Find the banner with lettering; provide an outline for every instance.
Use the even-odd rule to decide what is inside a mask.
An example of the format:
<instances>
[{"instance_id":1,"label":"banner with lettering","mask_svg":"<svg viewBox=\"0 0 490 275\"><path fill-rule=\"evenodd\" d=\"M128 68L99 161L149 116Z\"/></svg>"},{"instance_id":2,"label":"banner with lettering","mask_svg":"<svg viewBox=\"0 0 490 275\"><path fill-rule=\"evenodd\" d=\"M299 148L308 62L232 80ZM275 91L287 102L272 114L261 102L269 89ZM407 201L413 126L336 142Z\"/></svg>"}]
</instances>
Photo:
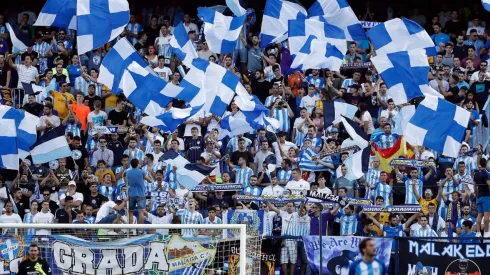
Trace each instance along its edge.
<instances>
[{"instance_id":1,"label":"banner with lettering","mask_svg":"<svg viewBox=\"0 0 490 275\"><path fill-rule=\"evenodd\" d=\"M308 236L303 238L309 264L313 271L317 274L349 274L349 264L356 260L361 259L362 256L359 251L359 243L366 237L344 236L323 236L321 244L319 236ZM377 252L377 258L385 263L386 267L389 266L392 244L392 239L386 238L374 238ZM320 261L322 261L322 268L323 272L319 272L320 266ZM320 259L320 248L322 248L322 259Z\"/></svg>"},{"instance_id":2,"label":"banner with lettering","mask_svg":"<svg viewBox=\"0 0 490 275\"><path fill-rule=\"evenodd\" d=\"M399 244L399 249L400 253L399 258L400 267L399 268L400 274L416 275L420 274L435 275L449 275L466 274L471 275L490 274L490 266L487 261L490 256L490 244L481 243L467 244L457 243L437 242L423 241L404 239L400 239Z\"/></svg>"},{"instance_id":3,"label":"banner with lettering","mask_svg":"<svg viewBox=\"0 0 490 275\"><path fill-rule=\"evenodd\" d=\"M151 234L127 239L102 242L93 242L66 235L53 235L36 238L40 236L4 235L0 236L1 243L0 248L0 274L15 274L18 270L19 263L27 253L30 244L35 241L40 247L40 257L46 260L50 266L53 275L72 274L85 274L89 275L102 274L150 274L155 275L202 274L207 266L211 264L215 258L216 250L216 242L208 242L192 240L186 240L179 236L165 236L157 234Z\"/></svg>"}]
</instances>

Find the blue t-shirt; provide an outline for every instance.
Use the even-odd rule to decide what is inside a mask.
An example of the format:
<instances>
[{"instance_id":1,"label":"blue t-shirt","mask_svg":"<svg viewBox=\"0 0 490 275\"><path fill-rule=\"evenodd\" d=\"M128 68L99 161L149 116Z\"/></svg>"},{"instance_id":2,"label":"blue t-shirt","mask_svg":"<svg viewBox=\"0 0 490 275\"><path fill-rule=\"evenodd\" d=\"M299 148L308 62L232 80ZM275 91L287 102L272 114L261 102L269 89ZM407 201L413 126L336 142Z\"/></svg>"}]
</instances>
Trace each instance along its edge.
<instances>
[{"instance_id":1,"label":"blue t-shirt","mask_svg":"<svg viewBox=\"0 0 490 275\"><path fill-rule=\"evenodd\" d=\"M441 33L439 34L435 34L431 35L431 39L434 41L436 46L440 46L439 45L441 42L445 44L450 41L450 37L446 34L445 33Z\"/></svg>"},{"instance_id":2,"label":"blue t-shirt","mask_svg":"<svg viewBox=\"0 0 490 275\"><path fill-rule=\"evenodd\" d=\"M478 239L476 239L476 232L472 231L472 232L468 234L464 232L462 232L459 236L459 243L480 243L480 240ZM467 239L471 237L472 239Z\"/></svg>"},{"instance_id":3,"label":"blue t-shirt","mask_svg":"<svg viewBox=\"0 0 490 275\"><path fill-rule=\"evenodd\" d=\"M145 197L145 179L144 181L145 172L141 169L137 168L133 168L131 169L126 171L126 174L128 182L129 187L128 194L131 197Z\"/></svg>"},{"instance_id":4,"label":"blue t-shirt","mask_svg":"<svg viewBox=\"0 0 490 275\"><path fill-rule=\"evenodd\" d=\"M80 64L75 66L71 64L66 67L69 76L70 82L72 87L74 87L75 83L75 79L80 76L81 76L81 66Z\"/></svg>"}]
</instances>

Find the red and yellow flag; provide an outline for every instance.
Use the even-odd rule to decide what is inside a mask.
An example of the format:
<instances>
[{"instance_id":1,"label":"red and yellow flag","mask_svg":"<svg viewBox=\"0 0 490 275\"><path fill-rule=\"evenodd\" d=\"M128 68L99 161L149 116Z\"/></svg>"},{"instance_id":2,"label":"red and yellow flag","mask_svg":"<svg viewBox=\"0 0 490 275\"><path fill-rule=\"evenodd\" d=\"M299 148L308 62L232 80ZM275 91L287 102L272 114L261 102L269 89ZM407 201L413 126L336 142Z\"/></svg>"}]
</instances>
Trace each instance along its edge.
<instances>
[{"instance_id":1,"label":"red and yellow flag","mask_svg":"<svg viewBox=\"0 0 490 275\"><path fill-rule=\"evenodd\" d=\"M372 155L374 155L380 160L380 164L379 169L383 171L390 172L392 171L392 167L390 165L391 160L398 158L414 158L414 153L412 145L407 144L403 136L399 136L397 140L393 147L384 149L380 149L377 144L373 144L375 149Z\"/></svg>"}]
</instances>

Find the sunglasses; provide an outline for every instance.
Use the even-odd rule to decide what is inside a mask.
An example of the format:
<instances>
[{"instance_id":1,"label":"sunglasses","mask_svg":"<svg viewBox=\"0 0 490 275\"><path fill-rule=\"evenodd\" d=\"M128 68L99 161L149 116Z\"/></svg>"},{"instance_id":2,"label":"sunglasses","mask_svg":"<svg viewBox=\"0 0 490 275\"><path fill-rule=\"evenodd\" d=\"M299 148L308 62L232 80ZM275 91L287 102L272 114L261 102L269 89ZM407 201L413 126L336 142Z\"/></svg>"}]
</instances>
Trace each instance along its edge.
<instances>
[{"instance_id":1,"label":"sunglasses","mask_svg":"<svg viewBox=\"0 0 490 275\"><path fill-rule=\"evenodd\" d=\"M43 194L43 196L50 196L50 194Z\"/></svg>"}]
</instances>

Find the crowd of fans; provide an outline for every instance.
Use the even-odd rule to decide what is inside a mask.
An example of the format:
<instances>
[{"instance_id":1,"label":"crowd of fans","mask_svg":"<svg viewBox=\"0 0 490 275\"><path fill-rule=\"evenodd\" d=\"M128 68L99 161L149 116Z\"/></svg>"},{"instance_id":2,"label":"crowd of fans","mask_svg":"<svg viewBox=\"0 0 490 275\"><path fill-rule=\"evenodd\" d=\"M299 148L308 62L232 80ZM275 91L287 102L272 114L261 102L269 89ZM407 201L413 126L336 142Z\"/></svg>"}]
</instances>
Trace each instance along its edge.
<instances>
[{"instance_id":1,"label":"crowd of fans","mask_svg":"<svg viewBox=\"0 0 490 275\"><path fill-rule=\"evenodd\" d=\"M305 236L328 232L329 235L446 237L452 235L489 237L488 224L490 205L489 174L485 169L489 151L480 144L470 145L474 127L484 122L480 114L490 91L490 73L488 68L489 32L478 11L444 9L429 20L415 8L410 19L427 28L439 52L432 62L428 84L451 102L472 112L459 159L449 158L423 147L415 148L415 159L436 161L436 168L395 167L392 171L379 170L379 159L372 157L369 171L361 179L352 181L345 178L348 168L341 163L350 155L346 152L316 160L330 170L322 172L306 172L298 169L298 159L307 148L326 153L337 150L348 136L342 124L324 125L322 100L342 101L359 107L355 120L370 137L372 143L383 149L393 147L399 135L391 133L399 108L388 95L386 85L369 61L375 54L367 41L350 41L342 71L316 70L301 71L289 69L292 58L285 42L260 49L256 13L251 10L233 55L218 55L209 50L195 19L178 7L133 12L126 29L117 39L126 37L160 77L178 86L186 69L170 51L169 43L174 27L182 21L197 50L199 57L221 65L238 75L249 93L261 100L281 124L275 133L262 129L218 141L220 117L213 115L186 121L172 134L139 123L144 114L121 95L116 95L97 80L101 62L113 43L81 56L77 55L74 31L32 26L37 14L29 10L19 13L16 27L35 39L35 44L22 53L12 53L4 15L0 15L0 85L2 89L2 104L11 104L41 118L38 136L62 124L74 157L34 166L29 159L23 160L19 171L1 170L0 206L5 212L0 217L0 223L101 223L212 224L221 223L226 211L236 209L264 210L265 235ZM235 200L236 195L281 196L286 189L294 194L304 194L305 189L340 196L369 198L377 205L388 206L409 204L422 206L422 213L413 215L390 213L364 214L361 207L327 208L321 203L287 203L283 205ZM244 187L241 191L221 191L194 192L176 181L175 170L160 159L167 150L173 150L191 162L216 167L203 183L239 183ZM281 264L306 263L303 245L295 240L287 240L281 250ZM144 190L133 190L146 200L132 200L131 181L141 174L144 179ZM44 93L23 95L21 82L34 83L43 87ZM180 231L182 235L220 237L220 232L189 229ZM265 160L270 155L276 156L278 169L270 170ZM117 132L105 134L97 130L101 126L117 126ZM48 229L30 229L25 233L35 235L51 234ZM241 116L239 108L232 102L228 108L232 116ZM185 107L185 102L175 100L166 109ZM135 217L126 214L127 202ZM333 171L342 165L340 175ZM105 234L126 233L115 230ZM323 220L322 229L319 225L320 214ZM92 234L88 229L79 234ZM13 199L9 201L7 188ZM158 230L165 235L169 230ZM475 240L458 239L462 242Z\"/></svg>"}]
</instances>

